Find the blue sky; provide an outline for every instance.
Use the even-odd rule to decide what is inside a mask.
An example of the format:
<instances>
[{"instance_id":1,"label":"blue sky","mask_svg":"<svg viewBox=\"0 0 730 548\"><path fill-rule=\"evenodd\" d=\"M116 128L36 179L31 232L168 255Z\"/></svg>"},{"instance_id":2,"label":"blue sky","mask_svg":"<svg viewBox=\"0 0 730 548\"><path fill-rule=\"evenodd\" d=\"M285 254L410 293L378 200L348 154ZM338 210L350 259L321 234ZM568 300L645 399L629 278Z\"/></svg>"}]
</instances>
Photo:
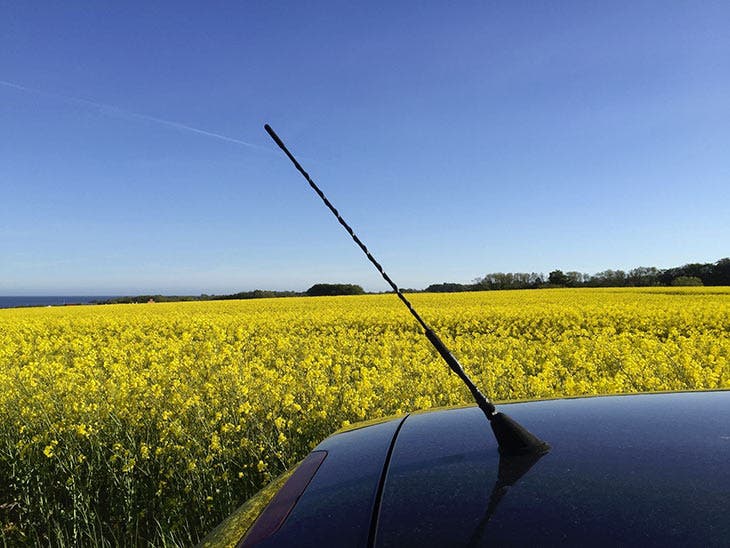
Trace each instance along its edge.
<instances>
[{"instance_id":1,"label":"blue sky","mask_svg":"<svg viewBox=\"0 0 730 548\"><path fill-rule=\"evenodd\" d=\"M317 282L351 282L376 291L387 286L261 128L270 123L401 287L420 287L442 281L465 282L494 271L600 270L714 261L730 253L730 4L723 2L388 2L37 3L0 1L0 294L223 293L261 288L302 290ZM232 139L223 140L182 126Z\"/></svg>"}]
</instances>

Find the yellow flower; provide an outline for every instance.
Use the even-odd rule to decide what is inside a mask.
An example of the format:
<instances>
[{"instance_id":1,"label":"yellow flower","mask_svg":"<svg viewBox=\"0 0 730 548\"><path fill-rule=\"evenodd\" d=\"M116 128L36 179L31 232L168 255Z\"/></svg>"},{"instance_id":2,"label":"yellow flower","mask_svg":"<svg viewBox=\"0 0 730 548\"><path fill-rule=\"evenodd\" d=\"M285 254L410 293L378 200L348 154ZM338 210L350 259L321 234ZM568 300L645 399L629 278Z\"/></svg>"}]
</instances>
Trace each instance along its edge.
<instances>
[{"instance_id":1,"label":"yellow flower","mask_svg":"<svg viewBox=\"0 0 730 548\"><path fill-rule=\"evenodd\" d=\"M55 449L58 444L58 440L52 440L50 444L46 445L43 451L46 457L50 458L54 456L55 454Z\"/></svg>"},{"instance_id":2,"label":"yellow flower","mask_svg":"<svg viewBox=\"0 0 730 548\"><path fill-rule=\"evenodd\" d=\"M356 421L432 407L472 403L469 392L436 354L398 301L390 294L327 299L300 298L168 303L148 307L129 305L0 310L0 415L4 419L5 452L0 455L0 485L24 485L30 468L36 490L53 493L53 487L88 472L88 493L108 493L106 501L130 501L128 523L150 506L138 494L151 493L160 498L154 523L193 523L189 501L222 490L210 505L249 496L264 482L305 456L306 452L335 430ZM629 288L510 291L411 295L414 305L433 327L486 395L495 400L655 390L730 388L729 288ZM80 511L94 515L98 501L79 496ZM239 482L227 481L231 470L239 470ZM29 512L43 512L40 501Z\"/></svg>"}]
</instances>

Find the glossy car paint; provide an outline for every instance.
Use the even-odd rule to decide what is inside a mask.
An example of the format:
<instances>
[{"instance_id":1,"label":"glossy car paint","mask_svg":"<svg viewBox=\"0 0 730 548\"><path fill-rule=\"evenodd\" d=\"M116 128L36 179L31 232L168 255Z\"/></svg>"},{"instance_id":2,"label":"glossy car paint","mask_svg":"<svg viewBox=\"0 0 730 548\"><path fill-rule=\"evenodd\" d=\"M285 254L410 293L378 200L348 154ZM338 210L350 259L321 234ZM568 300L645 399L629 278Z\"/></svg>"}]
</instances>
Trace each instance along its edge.
<instances>
[{"instance_id":1,"label":"glossy car paint","mask_svg":"<svg viewBox=\"0 0 730 548\"><path fill-rule=\"evenodd\" d=\"M366 546L370 535L374 510L386 460L396 433L403 419L401 418L340 433L327 439L316 447L314 451L327 451L327 456L281 528L275 533L256 546L295 546L299 547L320 546Z\"/></svg>"},{"instance_id":2,"label":"glossy car paint","mask_svg":"<svg viewBox=\"0 0 730 548\"><path fill-rule=\"evenodd\" d=\"M258 544L278 531L289 515L323 462L327 455L327 451L312 451L296 468L296 470L269 502L254 524L247 533L239 548L247 548Z\"/></svg>"},{"instance_id":3,"label":"glossy car paint","mask_svg":"<svg viewBox=\"0 0 730 548\"><path fill-rule=\"evenodd\" d=\"M375 546L436 546L640 544L657 546L678 545L728 545L730 535L730 392L707 392L606 397L533 402L498 407L550 443L553 450L533 464L512 487L496 485L501 458L483 415L476 407L412 415L404 422L395 443L380 507Z\"/></svg>"},{"instance_id":4,"label":"glossy car paint","mask_svg":"<svg viewBox=\"0 0 730 548\"><path fill-rule=\"evenodd\" d=\"M730 538L730 391L653 394L567 399L503 404L497 407L552 445L549 454L533 458L501 458L487 420L477 407L468 407L425 412L333 435L314 449L328 451L327 457L279 530L257 546L396 546L579 545L659 545L727 546Z\"/></svg>"}]
</instances>

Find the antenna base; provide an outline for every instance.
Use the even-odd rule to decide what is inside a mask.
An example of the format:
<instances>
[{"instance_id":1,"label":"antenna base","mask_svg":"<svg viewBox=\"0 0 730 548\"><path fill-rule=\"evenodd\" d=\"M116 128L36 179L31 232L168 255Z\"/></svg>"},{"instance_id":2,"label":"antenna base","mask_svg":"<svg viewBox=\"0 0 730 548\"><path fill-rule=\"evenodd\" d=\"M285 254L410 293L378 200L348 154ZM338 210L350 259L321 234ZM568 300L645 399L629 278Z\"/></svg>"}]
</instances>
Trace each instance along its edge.
<instances>
[{"instance_id":1,"label":"antenna base","mask_svg":"<svg viewBox=\"0 0 730 548\"><path fill-rule=\"evenodd\" d=\"M491 426L498 443L499 453L504 456L539 455L543 455L550 450L550 445L541 440L527 430L513 419L502 413L496 412L489 418Z\"/></svg>"}]
</instances>

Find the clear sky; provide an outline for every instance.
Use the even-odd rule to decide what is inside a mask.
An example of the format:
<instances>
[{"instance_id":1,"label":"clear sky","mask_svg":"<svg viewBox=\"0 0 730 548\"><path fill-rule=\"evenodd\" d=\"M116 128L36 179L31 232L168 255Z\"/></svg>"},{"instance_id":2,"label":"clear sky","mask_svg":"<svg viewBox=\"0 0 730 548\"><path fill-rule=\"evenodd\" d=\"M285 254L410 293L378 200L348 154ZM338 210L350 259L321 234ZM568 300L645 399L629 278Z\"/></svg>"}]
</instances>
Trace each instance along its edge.
<instances>
[{"instance_id":1,"label":"clear sky","mask_svg":"<svg viewBox=\"0 0 730 548\"><path fill-rule=\"evenodd\" d=\"M420 287L443 281L466 282L495 271L599 270L716 261L730 252L730 2L689 2L25 2L0 0L0 294L224 293L262 288L302 290L317 282L359 283L369 290L385 290L385 283L261 128L271 124L401 287Z\"/></svg>"}]
</instances>

